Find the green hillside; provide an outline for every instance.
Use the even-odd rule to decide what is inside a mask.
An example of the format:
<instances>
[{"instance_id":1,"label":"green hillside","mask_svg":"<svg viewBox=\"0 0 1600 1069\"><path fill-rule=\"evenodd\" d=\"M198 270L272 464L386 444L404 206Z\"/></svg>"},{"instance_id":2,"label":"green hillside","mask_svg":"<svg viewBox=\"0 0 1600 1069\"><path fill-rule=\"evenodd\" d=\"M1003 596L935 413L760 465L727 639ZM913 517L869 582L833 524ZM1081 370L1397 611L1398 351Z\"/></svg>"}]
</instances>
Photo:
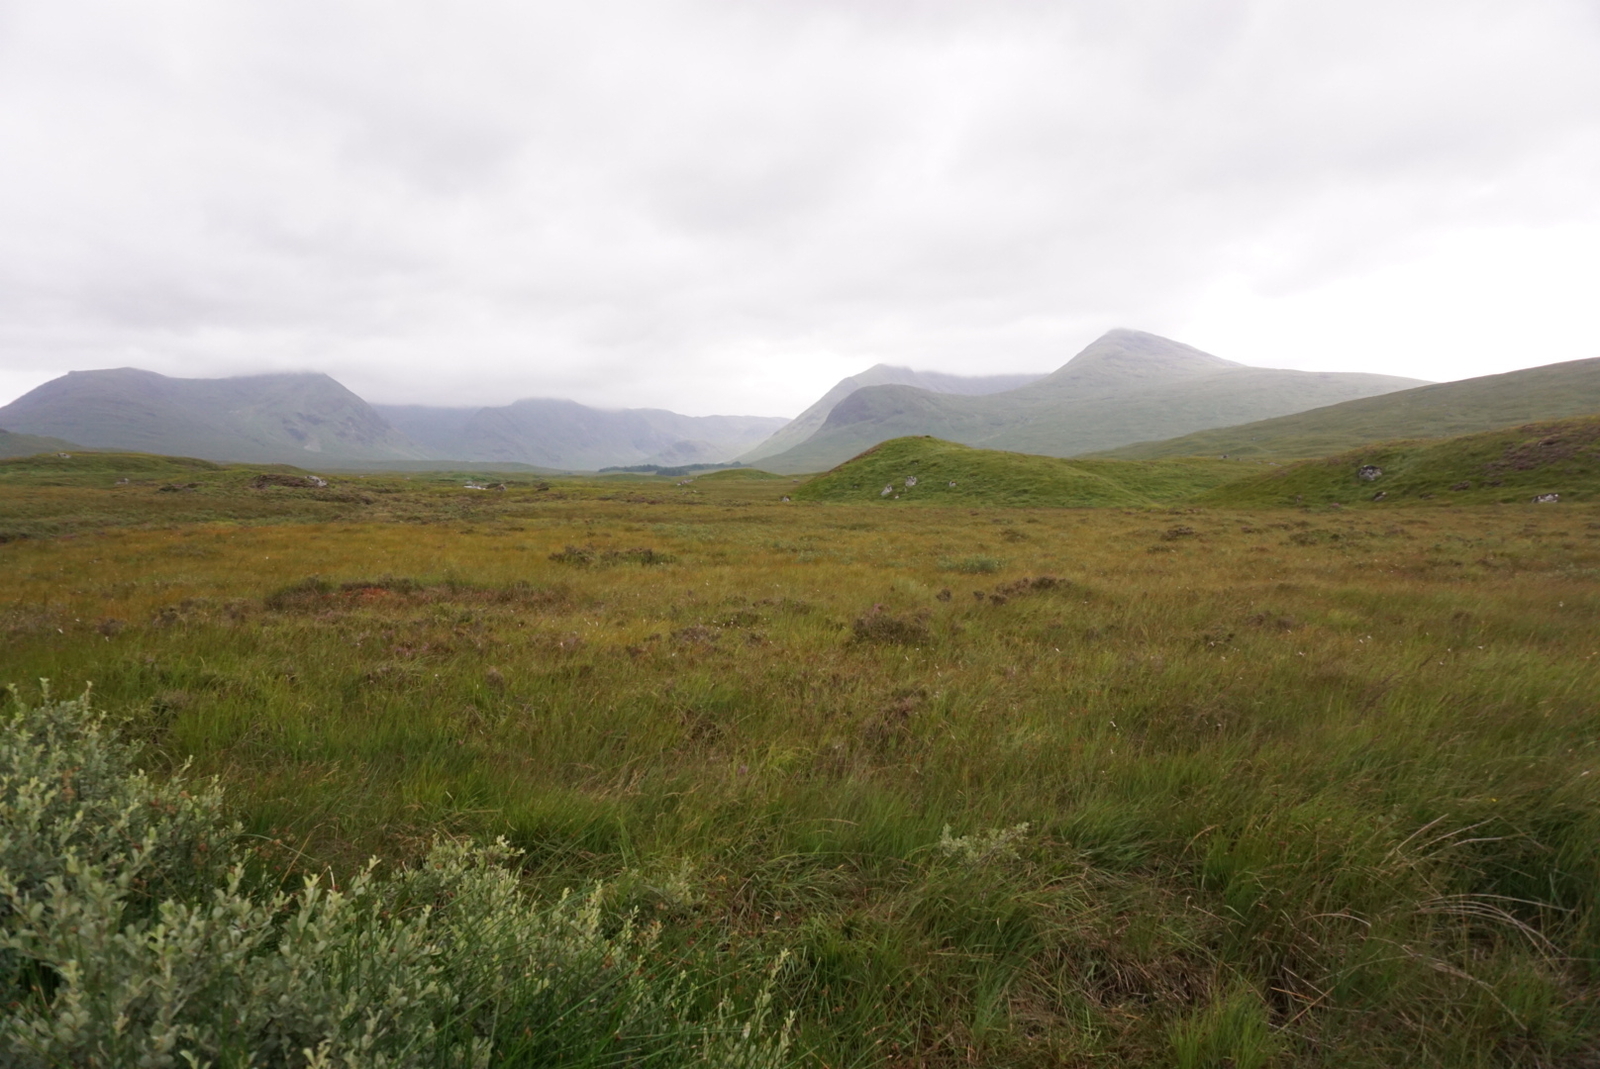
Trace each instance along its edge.
<instances>
[{"instance_id":1,"label":"green hillside","mask_svg":"<svg viewBox=\"0 0 1600 1069\"><path fill-rule=\"evenodd\" d=\"M1200 455L1263 456L1294 459L1327 456L1370 443L1406 438L1443 438L1514 426L1538 420L1560 419L1600 412L1600 359L1585 359L1541 366L1508 373L1436 384L1345 402L1285 416L1121 447L1095 455L1128 459L1151 459Z\"/></svg>"},{"instance_id":2,"label":"green hillside","mask_svg":"<svg viewBox=\"0 0 1600 1069\"><path fill-rule=\"evenodd\" d=\"M785 473L824 470L880 442L903 436L926 434L985 448L1063 457L1112 448L1165 431L1222 427L1415 386L1417 380L1353 373L1319 373L1246 367L1158 336L1118 329L1095 341L1053 374L1018 389L981 396L939 394L905 385L865 386L839 402L813 436L789 450L761 461L763 467Z\"/></svg>"},{"instance_id":3,"label":"green hillside","mask_svg":"<svg viewBox=\"0 0 1600 1069\"><path fill-rule=\"evenodd\" d=\"M1239 477L1249 471L1236 461L1186 460L1150 463L1103 460L1071 460L974 448L930 437L905 437L882 443L843 465L796 488L793 496L802 501L853 503L1066 507L1144 506L1179 500Z\"/></svg>"},{"instance_id":4,"label":"green hillside","mask_svg":"<svg viewBox=\"0 0 1600 1069\"><path fill-rule=\"evenodd\" d=\"M0 457L22 457L37 454L77 450L81 448L74 443L60 438L28 434L14 433L0 428Z\"/></svg>"},{"instance_id":5,"label":"green hillside","mask_svg":"<svg viewBox=\"0 0 1600 1069\"><path fill-rule=\"evenodd\" d=\"M1247 477L1201 492L1193 501L1198 504L1243 507L1341 504L1386 508L1405 503L1469 504L1530 503L1539 495L1558 494L1561 502L1600 500L1600 416L1543 422L1438 441L1412 440L1377 444L1325 458L1304 461ZM1371 467L1382 474L1363 479L1361 469Z\"/></svg>"}]
</instances>

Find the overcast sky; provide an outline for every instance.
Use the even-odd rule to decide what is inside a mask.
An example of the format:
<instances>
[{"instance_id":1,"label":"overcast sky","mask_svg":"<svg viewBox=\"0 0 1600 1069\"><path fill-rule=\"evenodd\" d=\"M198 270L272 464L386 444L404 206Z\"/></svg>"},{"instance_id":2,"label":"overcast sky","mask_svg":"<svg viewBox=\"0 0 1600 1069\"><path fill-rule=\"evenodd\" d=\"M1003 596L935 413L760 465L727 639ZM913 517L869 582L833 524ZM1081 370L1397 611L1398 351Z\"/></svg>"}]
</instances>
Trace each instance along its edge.
<instances>
[{"instance_id":1,"label":"overcast sky","mask_svg":"<svg viewBox=\"0 0 1600 1069\"><path fill-rule=\"evenodd\" d=\"M1600 354L1600 4L1592 0L1286 0L1282 2L917 0L546 2L0 0L0 403L68 370L132 365L183 377L322 369L372 401L474 404L550 395L610 406L793 416L840 377L880 361L968 374L1053 369L1110 326L1147 329L1249 364L1451 379Z\"/></svg>"}]
</instances>

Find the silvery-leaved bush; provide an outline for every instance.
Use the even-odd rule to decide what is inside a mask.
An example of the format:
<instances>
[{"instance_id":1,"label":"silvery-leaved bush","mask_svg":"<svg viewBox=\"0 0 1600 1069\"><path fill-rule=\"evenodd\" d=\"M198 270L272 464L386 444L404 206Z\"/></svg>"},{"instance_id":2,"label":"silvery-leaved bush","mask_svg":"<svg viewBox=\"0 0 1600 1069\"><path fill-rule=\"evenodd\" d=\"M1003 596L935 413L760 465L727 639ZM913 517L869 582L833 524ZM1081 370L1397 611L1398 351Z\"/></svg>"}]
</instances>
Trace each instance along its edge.
<instances>
[{"instance_id":1,"label":"silvery-leaved bush","mask_svg":"<svg viewBox=\"0 0 1600 1069\"><path fill-rule=\"evenodd\" d=\"M769 1036L770 980L751 1016L740 1020L725 1002L707 1022L692 1018L690 984L655 957L655 931L602 923L600 892L541 905L527 898L506 866L517 854L502 841L487 847L440 840L423 863L383 879L371 864L340 889L311 878L294 894L249 887L238 826L225 818L218 784L188 784L181 775L160 782L135 767L135 753L91 709L88 698L55 702L46 694L36 706L19 703L0 723L0 1043L0 1064L21 1067L150 1067L241 1066L367 1069L437 1066L650 1064L772 1069L790 1063L787 1024Z\"/></svg>"}]
</instances>

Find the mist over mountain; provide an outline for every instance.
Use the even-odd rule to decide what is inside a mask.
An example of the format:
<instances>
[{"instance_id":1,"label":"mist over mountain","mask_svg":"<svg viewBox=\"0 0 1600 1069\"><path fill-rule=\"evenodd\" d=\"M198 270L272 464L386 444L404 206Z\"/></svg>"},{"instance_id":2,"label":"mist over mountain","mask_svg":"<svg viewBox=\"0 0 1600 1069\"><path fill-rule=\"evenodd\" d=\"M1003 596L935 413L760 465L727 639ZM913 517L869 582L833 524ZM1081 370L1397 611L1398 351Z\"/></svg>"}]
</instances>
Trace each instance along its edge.
<instances>
[{"instance_id":1,"label":"mist over mountain","mask_svg":"<svg viewBox=\"0 0 1600 1069\"><path fill-rule=\"evenodd\" d=\"M1043 378L1044 374L1012 374L988 376L964 376L934 372L918 371L911 368L880 363L861 373L843 379L818 400L754 449L738 458L745 463L754 463L800 445L821 427L835 406L858 390L869 386L893 384L911 386L937 393L961 395L982 395L1012 390Z\"/></svg>"},{"instance_id":2,"label":"mist over mountain","mask_svg":"<svg viewBox=\"0 0 1600 1069\"><path fill-rule=\"evenodd\" d=\"M1071 456L1145 440L1277 416L1334 403L1423 385L1419 380L1361 373L1322 373L1247 367L1153 334L1117 328L1103 335L1055 372L1016 389L976 396L948 395L904 385L865 385L837 403L811 437L783 452L761 459L762 467L785 473L826 470L882 441L910 435L927 435L972 446L1054 456Z\"/></svg>"},{"instance_id":3,"label":"mist over mountain","mask_svg":"<svg viewBox=\"0 0 1600 1069\"><path fill-rule=\"evenodd\" d=\"M669 465L728 462L790 421L780 417L732 416L687 416L660 409L604 410L556 399L523 399L504 406L477 408L378 405L374 409L433 458L522 463L557 469L596 470L602 467L647 464Z\"/></svg>"},{"instance_id":4,"label":"mist over mountain","mask_svg":"<svg viewBox=\"0 0 1600 1069\"><path fill-rule=\"evenodd\" d=\"M15 440L6 447L42 451L72 447L157 453L222 461L365 466L433 461L519 463L554 469L591 470L614 465L728 462L788 422L778 417L720 416L691 417L656 409L607 411L559 400L530 399L498 407L373 406L326 375L313 373L265 375L220 379L179 379L131 368L70 372L0 408L0 424Z\"/></svg>"},{"instance_id":5,"label":"mist over mountain","mask_svg":"<svg viewBox=\"0 0 1600 1069\"><path fill-rule=\"evenodd\" d=\"M1283 416L1421 386L1416 380L1359 373L1318 373L1248 367L1152 334L1118 328L1103 335L1055 371L1045 375L958 376L881 364L844 379L793 420L751 416L688 416L660 409L601 410L567 400L532 398L497 406L372 405L323 373L281 374L222 379L178 379L130 368L68 373L0 408L0 426L11 433L99 449L138 451L216 460L363 467L458 463L522 464L550 470L591 471L611 466L751 463L783 473L826 470L885 439L927 434L964 445L1053 456L1071 456ZM1519 412L1525 419L1552 416L1537 405Z\"/></svg>"},{"instance_id":6,"label":"mist over mountain","mask_svg":"<svg viewBox=\"0 0 1600 1069\"><path fill-rule=\"evenodd\" d=\"M72 372L44 384L0 409L0 426L13 432L66 439L88 449L112 449L222 460L305 464L333 460L372 462L425 459L425 453L396 431L363 400L330 377L318 373L279 374L213 379L172 378L132 368Z\"/></svg>"}]
</instances>

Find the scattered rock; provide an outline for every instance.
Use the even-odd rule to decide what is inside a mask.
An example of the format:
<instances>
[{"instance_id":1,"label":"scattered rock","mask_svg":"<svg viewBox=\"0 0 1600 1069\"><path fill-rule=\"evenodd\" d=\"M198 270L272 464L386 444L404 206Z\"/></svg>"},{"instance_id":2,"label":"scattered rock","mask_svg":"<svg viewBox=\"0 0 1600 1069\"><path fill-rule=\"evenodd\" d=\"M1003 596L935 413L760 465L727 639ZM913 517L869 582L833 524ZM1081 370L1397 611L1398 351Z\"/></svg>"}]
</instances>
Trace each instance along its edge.
<instances>
[{"instance_id":1,"label":"scattered rock","mask_svg":"<svg viewBox=\"0 0 1600 1069\"><path fill-rule=\"evenodd\" d=\"M1547 493L1538 495L1532 499L1534 503L1558 503L1560 500L1560 493Z\"/></svg>"},{"instance_id":2,"label":"scattered rock","mask_svg":"<svg viewBox=\"0 0 1600 1069\"><path fill-rule=\"evenodd\" d=\"M880 493L880 497L888 496L894 492L894 486L891 484L885 486Z\"/></svg>"},{"instance_id":3,"label":"scattered rock","mask_svg":"<svg viewBox=\"0 0 1600 1069\"><path fill-rule=\"evenodd\" d=\"M1387 496L1385 491L1377 491L1370 500L1375 501L1383 501Z\"/></svg>"},{"instance_id":4,"label":"scattered rock","mask_svg":"<svg viewBox=\"0 0 1600 1069\"><path fill-rule=\"evenodd\" d=\"M1364 465L1356 472L1358 479L1365 481L1374 481L1383 475L1382 469L1374 465Z\"/></svg>"},{"instance_id":5,"label":"scattered rock","mask_svg":"<svg viewBox=\"0 0 1600 1069\"><path fill-rule=\"evenodd\" d=\"M918 481L916 476L907 476L904 480L905 487L910 488L916 486Z\"/></svg>"}]
</instances>

